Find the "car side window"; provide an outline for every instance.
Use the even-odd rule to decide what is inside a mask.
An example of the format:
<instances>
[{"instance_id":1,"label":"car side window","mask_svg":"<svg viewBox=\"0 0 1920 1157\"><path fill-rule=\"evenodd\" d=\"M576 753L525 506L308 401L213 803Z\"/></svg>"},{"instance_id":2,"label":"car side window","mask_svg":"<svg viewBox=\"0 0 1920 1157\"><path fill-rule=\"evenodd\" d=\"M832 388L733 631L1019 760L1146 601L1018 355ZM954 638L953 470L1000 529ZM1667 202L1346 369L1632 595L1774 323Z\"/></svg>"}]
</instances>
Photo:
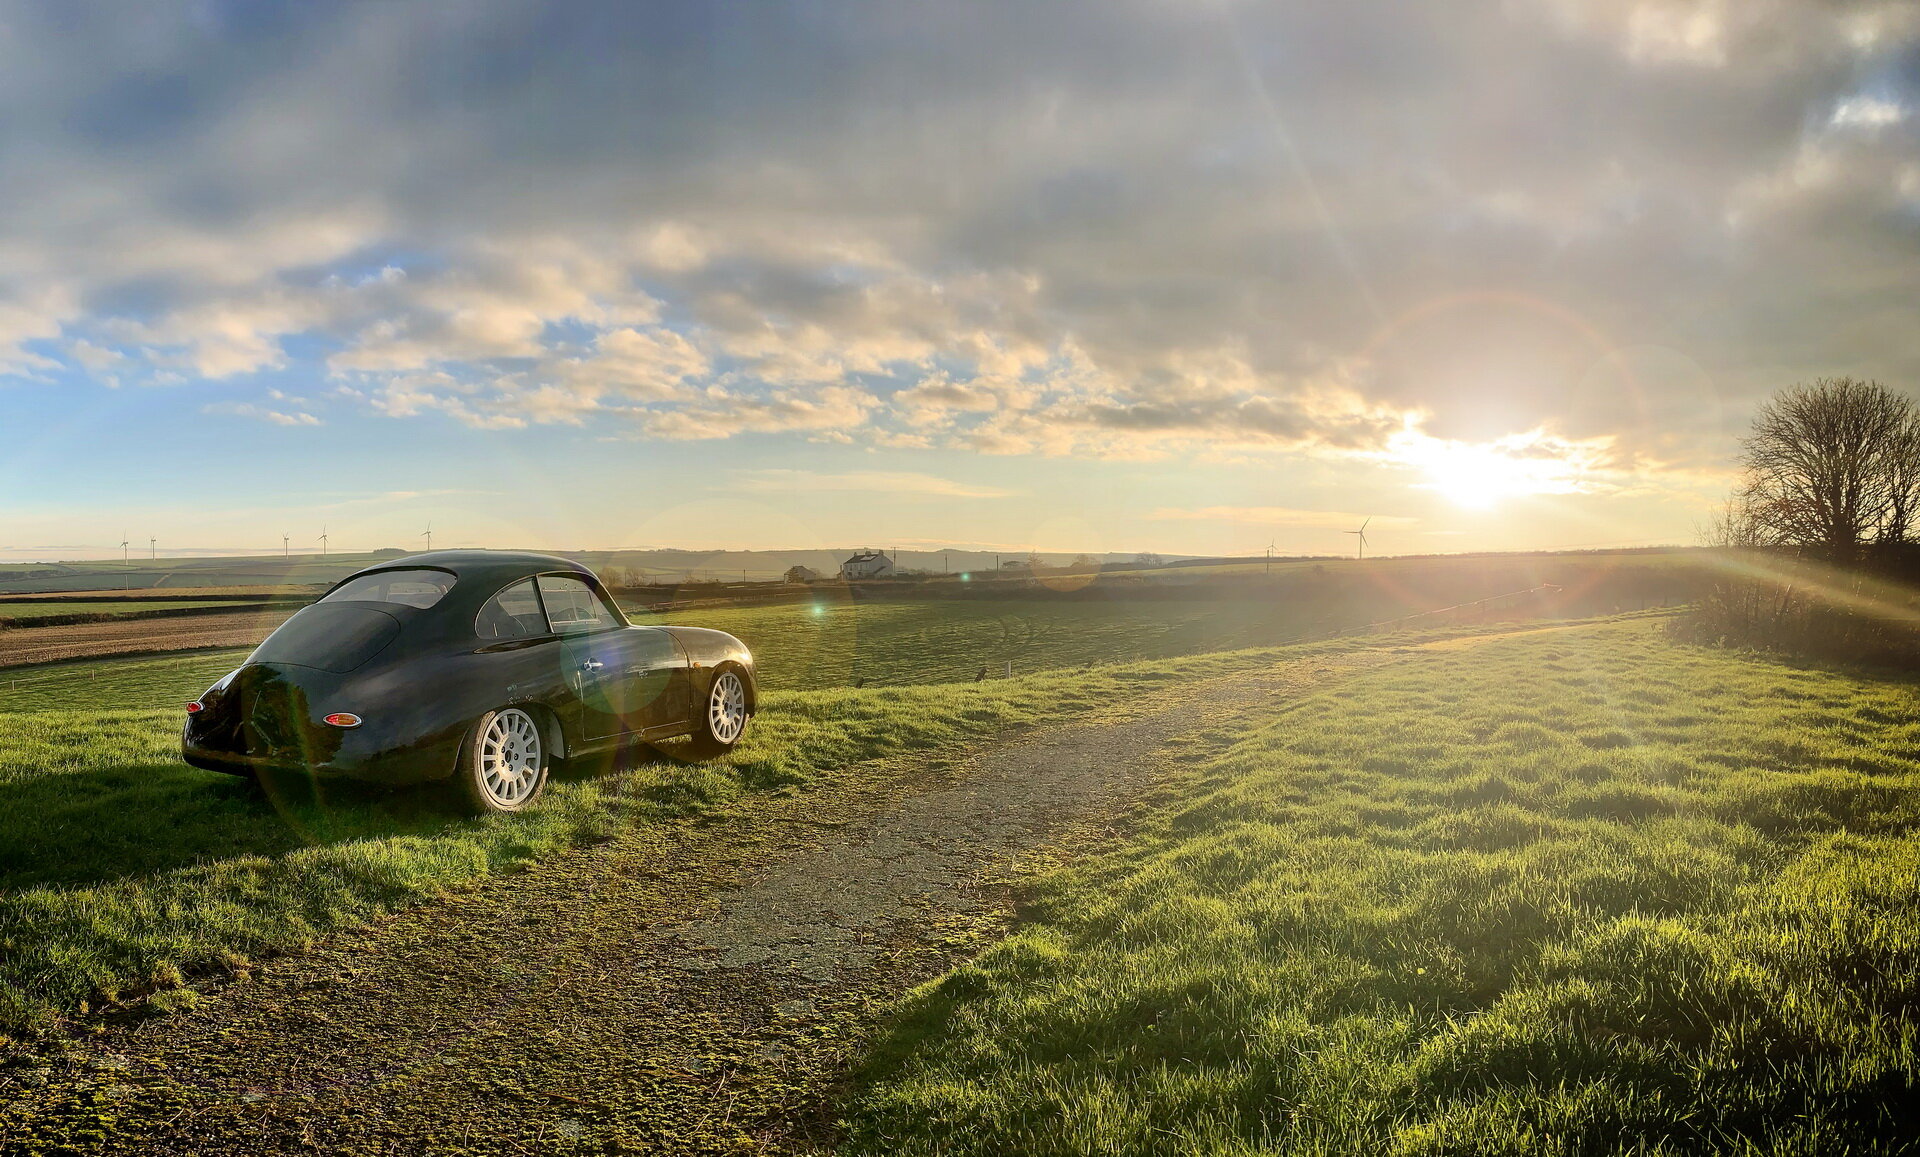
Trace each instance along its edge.
<instances>
[{"instance_id":1,"label":"car side window","mask_svg":"<svg viewBox=\"0 0 1920 1157\"><path fill-rule=\"evenodd\" d=\"M585 633L619 626L618 619L597 592L582 580L565 576L543 575L537 581L549 624L554 632L565 634Z\"/></svg>"},{"instance_id":2,"label":"car side window","mask_svg":"<svg viewBox=\"0 0 1920 1157\"><path fill-rule=\"evenodd\" d=\"M517 639L544 635L549 632L532 579L526 579L508 586L489 599L476 616L475 631L483 640Z\"/></svg>"}]
</instances>

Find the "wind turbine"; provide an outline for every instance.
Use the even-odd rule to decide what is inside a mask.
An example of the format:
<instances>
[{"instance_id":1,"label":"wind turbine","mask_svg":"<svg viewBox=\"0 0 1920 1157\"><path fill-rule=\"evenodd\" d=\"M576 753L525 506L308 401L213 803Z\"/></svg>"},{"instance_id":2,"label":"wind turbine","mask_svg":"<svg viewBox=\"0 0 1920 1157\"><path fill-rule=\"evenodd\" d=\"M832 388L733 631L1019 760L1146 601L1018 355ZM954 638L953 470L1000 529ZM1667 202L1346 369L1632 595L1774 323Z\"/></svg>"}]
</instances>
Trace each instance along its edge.
<instances>
[{"instance_id":1,"label":"wind turbine","mask_svg":"<svg viewBox=\"0 0 1920 1157\"><path fill-rule=\"evenodd\" d=\"M157 537L150 536L150 560L157 560Z\"/></svg>"},{"instance_id":2,"label":"wind turbine","mask_svg":"<svg viewBox=\"0 0 1920 1157\"><path fill-rule=\"evenodd\" d=\"M283 533L283 557L290 557L290 535Z\"/></svg>"},{"instance_id":3,"label":"wind turbine","mask_svg":"<svg viewBox=\"0 0 1920 1157\"><path fill-rule=\"evenodd\" d=\"M321 544L323 549L323 559L327 554L329 536L327 532L327 528L323 523L323 532L318 540Z\"/></svg>"},{"instance_id":4,"label":"wind turbine","mask_svg":"<svg viewBox=\"0 0 1920 1157\"><path fill-rule=\"evenodd\" d=\"M429 522L422 536L426 541L426 549L429 554L432 550L432 536L431 523Z\"/></svg>"},{"instance_id":5,"label":"wind turbine","mask_svg":"<svg viewBox=\"0 0 1920 1157\"><path fill-rule=\"evenodd\" d=\"M1344 531L1358 536L1358 558L1363 560L1366 541L1365 529L1370 522L1372 516L1368 516L1357 530Z\"/></svg>"},{"instance_id":6,"label":"wind turbine","mask_svg":"<svg viewBox=\"0 0 1920 1157\"><path fill-rule=\"evenodd\" d=\"M1266 561L1264 574L1270 575L1271 571L1271 560L1273 553L1276 548L1276 542L1271 540L1265 549Z\"/></svg>"},{"instance_id":7,"label":"wind turbine","mask_svg":"<svg viewBox=\"0 0 1920 1157\"><path fill-rule=\"evenodd\" d=\"M123 530L123 539L120 544L123 549L123 568L130 568L130 557L128 552L129 542L125 537L125 533Z\"/></svg>"}]
</instances>

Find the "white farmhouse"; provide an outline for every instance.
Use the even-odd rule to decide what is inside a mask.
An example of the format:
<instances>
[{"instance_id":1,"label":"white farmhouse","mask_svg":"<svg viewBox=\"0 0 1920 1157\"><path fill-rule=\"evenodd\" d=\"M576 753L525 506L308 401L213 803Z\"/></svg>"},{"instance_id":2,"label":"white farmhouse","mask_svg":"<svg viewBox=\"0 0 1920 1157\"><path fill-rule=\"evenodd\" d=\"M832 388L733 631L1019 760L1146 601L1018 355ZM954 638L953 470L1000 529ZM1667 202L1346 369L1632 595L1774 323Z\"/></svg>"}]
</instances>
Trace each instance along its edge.
<instances>
[{"instance_id":1,"label":"white farmhouse","mask_svg":"<svg viewBox=\"0 0 1920 1157\"><path fill-rule=\"evenodd\" d=\"M893 572L893 563L882 551L864 550L847 559L842 565L839 576L845 579L861 579L887 576Z\"/></svg>"}]
</instances>

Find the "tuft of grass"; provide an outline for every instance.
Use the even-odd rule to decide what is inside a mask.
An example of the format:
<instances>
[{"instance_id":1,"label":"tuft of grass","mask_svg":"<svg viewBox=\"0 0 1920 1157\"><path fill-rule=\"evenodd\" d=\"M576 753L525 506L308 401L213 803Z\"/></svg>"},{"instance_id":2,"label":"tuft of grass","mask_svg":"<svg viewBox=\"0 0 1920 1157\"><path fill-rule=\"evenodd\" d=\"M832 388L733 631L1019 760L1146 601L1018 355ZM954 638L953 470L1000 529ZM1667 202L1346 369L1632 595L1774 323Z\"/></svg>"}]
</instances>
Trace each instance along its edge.
<instances>
[{"instance_id":1,"label":"tuft of grass","mask_svg":"<svg viewBox=\"0 0 1920 1157\"><path fill-rule=\"evenodd\" d=\"M1911 1115L1920 1056L1920 698L1909 683L1778 665L1671 644L1642 624L1620 624L1419 653L1280 711L1165 788L1122 846L1034 885L1021 932L910 999L869 1056L847 1110L848 1152L880 1154L1428 1154L1891 1153L1920 1151L1920 1120Z\"/></svg>"}]
</instances>

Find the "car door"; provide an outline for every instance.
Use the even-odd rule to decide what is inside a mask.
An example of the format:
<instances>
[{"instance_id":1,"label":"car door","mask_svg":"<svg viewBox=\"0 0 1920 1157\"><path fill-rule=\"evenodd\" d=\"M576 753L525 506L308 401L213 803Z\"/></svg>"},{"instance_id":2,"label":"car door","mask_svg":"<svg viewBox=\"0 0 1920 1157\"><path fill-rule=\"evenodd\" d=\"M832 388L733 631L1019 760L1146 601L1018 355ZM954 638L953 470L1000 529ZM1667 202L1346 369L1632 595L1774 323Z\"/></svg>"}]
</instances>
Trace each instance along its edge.
<instances>
[{"instance_id":1,"label":"car door","mask_svg":"<svg viewBox=\"0 0 1920 1157\"><path fill-rule=\"evenodd\" d=\"M551 629L562 638L567 663L581 703L581 725L585 739L594 740L647 731L683 721L685 714L685 658L670 634L657 628L628 627L595 588L578 576L545 574L536 580Z\"/></svg>"}]
</instances>

